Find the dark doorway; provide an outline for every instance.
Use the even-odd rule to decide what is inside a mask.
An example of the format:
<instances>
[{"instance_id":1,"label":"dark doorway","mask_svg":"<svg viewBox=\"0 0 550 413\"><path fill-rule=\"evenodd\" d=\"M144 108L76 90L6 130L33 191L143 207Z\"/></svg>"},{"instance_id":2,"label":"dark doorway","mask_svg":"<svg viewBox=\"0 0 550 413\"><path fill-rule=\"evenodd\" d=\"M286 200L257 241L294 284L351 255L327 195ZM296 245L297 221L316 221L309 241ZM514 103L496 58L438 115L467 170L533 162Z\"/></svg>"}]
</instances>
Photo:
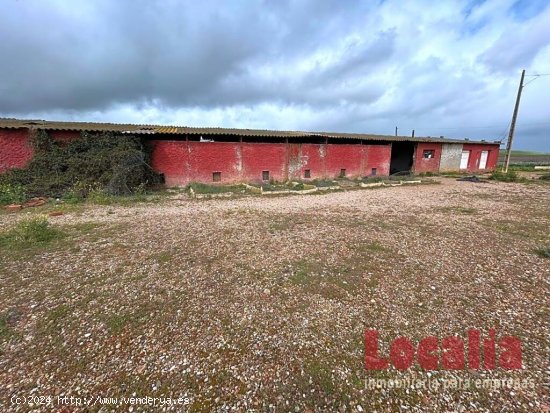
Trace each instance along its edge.
<instances>
[{"instance_id":1,"label":"dark doorway","mask_svg":"<svg viewBox=\"0 0 550 413\"><path fill-rule=\"evenodd\" d=\"M406 172L411 171L413 164L413 158L414 154L415 144L411 142L393 142L391 151L390 174L394 174L400 172Z\"/></svg>"}]
</instances>

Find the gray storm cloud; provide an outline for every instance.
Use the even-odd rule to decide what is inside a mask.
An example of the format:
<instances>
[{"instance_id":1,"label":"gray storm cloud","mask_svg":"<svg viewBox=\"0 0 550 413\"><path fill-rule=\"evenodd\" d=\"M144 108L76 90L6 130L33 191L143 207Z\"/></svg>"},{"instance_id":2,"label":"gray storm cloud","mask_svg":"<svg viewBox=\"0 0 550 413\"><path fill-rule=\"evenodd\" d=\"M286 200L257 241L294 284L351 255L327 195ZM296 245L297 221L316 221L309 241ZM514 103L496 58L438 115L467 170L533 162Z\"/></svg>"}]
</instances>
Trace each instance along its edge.
<instances>
[{"instance_id":1,"label":"gray storm cloud","mask_svg":"<svg viewBox=\"0 0 550 413\"><path fill-rule=\"evenodd\" d=\"M542 3L522 14L521 2L417 2L303 1L246 1L240 2L126 1L54 2L5 0L0 3L0 116L63 118L83 120L142 121L248 127L317 129L351 131L390 132L397 123L403 130L412 129L434 135L439 134L495 138L509 120L520 69L550 73L550 7ZM518 126L526 138L550 150L550 112L546 90L550 85L550 78L535 81L526 97Z\"/></svg>"},{"instance_id":2,"label":"gray storm cloud","mask_svg":"<svg viewBox=\"0 0 550 413\"><path fill-rule=\"evenodd\" d=\"M168 106L193 105L217 105L274 101L322 103L327 97L314 91L325 82L340 83L368 62L374 65L391 53L391 41L385 33L363 46L352 47L348 56L319 72L306 73L303 78L290 82L283 75L259 83L254 71L255 66L285 65L285 58L309 53L323 45L324 33L330 26L333 37L345 28L335 28L330 19L341 20L343 15L334 5L318 10L313 2L296 10L296 14L282 4L275 7L250 2L237 8L223 9L224 3L202 3L185 7L183 3L138 1L99 2L91 11L73 14L69 2L56 9L39 2L21 3L8 1L4 6L0 35L3 40L0 47L4 62L0 69L3 84L0 99L0 111L26 111L56 109L96 109L105 107L112 103L156 100ZM305 93L297 93L296 87L305 86Z\"/></svg>"}]
</instances>

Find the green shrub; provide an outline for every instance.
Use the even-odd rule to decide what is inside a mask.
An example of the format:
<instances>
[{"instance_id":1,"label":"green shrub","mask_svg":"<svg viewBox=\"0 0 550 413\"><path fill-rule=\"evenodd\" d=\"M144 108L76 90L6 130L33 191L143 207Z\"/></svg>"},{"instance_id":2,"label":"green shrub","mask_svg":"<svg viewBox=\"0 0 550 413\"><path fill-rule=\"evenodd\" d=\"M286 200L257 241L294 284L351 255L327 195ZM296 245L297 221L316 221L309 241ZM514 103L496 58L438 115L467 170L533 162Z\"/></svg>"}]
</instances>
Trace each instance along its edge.
<instances>
[{"instance_id":1,"label":"green shrub","mask_svg":"<svg viewBox=\"0 0 550 413\"><path fill-rule=\"evenodd\" d=\"M275 185L271 183L265 183L261 185L261 189L264 191L269 192L271 192L283 189L281 186Z\"/></svg>"},{"instance_id":2,"label":"green shrub","mask_svg":"<svg viewBox=\"0 0 550 413\"><path fill-rule=\"evenodd\" d=\"M260 186L264 192L268 192L285 191L290 189L295 190L301 190L304 188L304 184L300 182L295 182L291 181L282 183L280 182L271 181L268 183L264 183Z\"/></svg>"},{"instance_id":3,"label":"green shrub","mask_svg":"<svg viewBox=\"0 0 550 413\"><path fill-rule=\"evenodd\" d=\"M21 203L25 201L26 197L25 191L22 185L7 183L0 183L0 205L5 205L12 204Z\"/></svg>"},{"instance_id":4,"label":"green shrub","mask_svg":"<svg viewBox=\"0 0 550 413\"><path fill-rule=\"evenodd\" d=\"M63 195L62 199L64 203L69 204L77 204L83 201L85 198L80 196L76 193L72 191L70 191Z\"/></svg>"},{"instance_id":5,"label":"green shrub","mask_svg":"<svg viewBox=\"0 0 550 413\"><path fill-rule=\"evenodd\" d=\"M320 179L316 179L310 182L317 187L325 187L338 186L337 182L330 180Z\"/></svg>"},{"instance_id":6,"label":"green shrub","mask_svg":"<svg viewBox=\"0 0 550 413\"><path fill-rule=\"evenodd\" d=\"M516 172L512 170L507 171L509 172L496 171L492 172L492 173L489 178L489 179L503 182L521 182L525 180L525 179L518 176L517 172Z\"/></svg>"},{"instance_id":7,"label":"green shrub","mask_svg":"<svg viewBox=\"0 0 550 413\"><path fill-rule=\"evenodd\" d=\"M379 176L364 176L362 180L363 183L375 183L382 182L383 180L383 178Z\"/></svg>"},{"instance_id":8,"label":"green shrub","mask_svg":"<svg viewBox=\"0 0 550 413\"><path fill-rule=\"evenodd\" d=\"M61 231L51 227L46 217L40 216L21 221L12 229L6 232L0 234L0 246L4 247L29 246L42 244L46 244L56 239L62 238L65 234Z\"/></svg>"},{"instance_id":9,"label":"green shrub","mask_svg":"<svg viewBox=\"0 0 550 413\"><path fill-rule=\"evenodd\" d=\"M88 193L87 200L95 204L102 205L110 205L114 203L113 196L101 190L93 190Z\"/></svg>"},{"instance_id":10,"label":"green shrub","mask_svg":"<svg viewBox=\"0 0 550 413\"><path fill-rule=\"evenodd\" d=\"M23 188L28 197L38 196L65 197L72 200L85 198L93 190L100 189L112 195L127 195L148 184L157 184L161 179L149 166L150 151L139 138L124 135L119 136L109 133L98 135L82 133L80 138L67 143L56 142L44 131L39 131L31 140L36 153L26 168L9 171L0 177L0 184Z\"/></svg>"}]
</instances>

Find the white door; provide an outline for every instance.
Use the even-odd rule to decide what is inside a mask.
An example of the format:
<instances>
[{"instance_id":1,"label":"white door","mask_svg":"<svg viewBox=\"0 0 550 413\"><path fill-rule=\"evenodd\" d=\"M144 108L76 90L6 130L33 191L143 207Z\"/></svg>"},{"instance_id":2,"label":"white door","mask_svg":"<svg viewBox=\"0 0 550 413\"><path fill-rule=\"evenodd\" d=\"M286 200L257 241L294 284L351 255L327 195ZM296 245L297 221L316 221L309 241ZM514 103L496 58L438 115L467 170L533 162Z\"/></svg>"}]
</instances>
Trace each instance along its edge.
<instances>
[{"instance_id":1,"label":"white door","mask_svg":"<svg viewBox=\"0 0 550 413\"><path fill-rule=\"evenodd\" d=\"M479 169L485 169L487 165L488 151L482 151L481 153L480 160Z\"/></svg>"},{"instance_id":2,"label":"white door","mask_svg":"<svg viewBox=\"0 0 550 413\"><path fill-rule=\"evenodd\" d=\"M461 159L460 164L460 169L467 169L469 160L470 152L471 151L462 151Z\"/></svg>"}]
</instances>

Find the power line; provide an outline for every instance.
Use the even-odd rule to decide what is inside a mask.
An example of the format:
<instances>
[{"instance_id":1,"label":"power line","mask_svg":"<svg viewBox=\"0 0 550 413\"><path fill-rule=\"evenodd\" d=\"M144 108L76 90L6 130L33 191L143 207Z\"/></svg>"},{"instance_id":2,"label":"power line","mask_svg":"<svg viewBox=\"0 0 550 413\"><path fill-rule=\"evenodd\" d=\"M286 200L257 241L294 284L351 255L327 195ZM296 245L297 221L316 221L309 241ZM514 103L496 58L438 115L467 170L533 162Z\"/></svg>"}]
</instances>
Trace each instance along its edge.
<instances>
[{"instance_id":1,"label":"power line","mask_svg":"<svg viewBox=\"0 0 550 413\"><path fill-rule=\"evenodd\" d=\"M507 141L507 150L505 171L507 171L512 141L515 127L515 123L517 114L518 107L522 89L526 87L530 83L539 78L543 76L550 76L550 73L538 73L534 74L526 75L524 70L522 74L522 77L519 89L518 94L515 111L514 115L512 119L508 124L506 130L499 136L501 144L506 138L506 134L509 134ZM534 78L526 82L528 83L523 84L523 78L528 76ZM522 126L534 126L538 124L533 123L525 125ZM538 126L542 125L546 125L550 124L550 123L539 123Z\"/></svg>"},{"instance_id":2,"label":"power line","mask_svg":"<svg viewBox=\"0 0 550 413\"><path fill-rule=\"evenodd\" d=\"M503 125L496 125L492 126L471 126L449 127L427 128L419 128L421 129L425 129L441 131L446 130L462 130L485 129L496 129L501 127ZM534 74L524 74L524 77L532 77L534 78L525 83L520 86L520 90L524 88L529 84L540 77L545 76L550 76L550 73L538 73ZM502 143L506 138L506 134L510 131L513 121L509 121L505 130L497 135L498 139L496 139ZM538 122L536 123L522 123L522 127L529 126L545 126L550 125L550 122ZM397 132L397 126L396 128L396 134ZM408 127L403 129L409 129Z\"/></svg>"},{"instance_id":3,"label":"power line","mask_svg":"<svg viewBox=\"0 0 550 413\"><path fill-rule=\"evenodd\" d=\"M524 88L529 84L538 79L538 77L535 77L533 78L527 82L522 86Z\"/></svg>"},{"instance_id":4,"label":"power line","mask_svg":"<svg viewBox=\"0 0 550 413\"><path fill-rule=\"evenodd\" d=\"M501 143L506 139L506 135L508 132L511 125L511 121L509 121L505 130L499 135L498 134L499 139L498 139Z\"/></svg>"},{"instance_id":5,"label":"power line","mask_svg":"<svg viewBox=\"0 0 550 413\"><path fill-rule=\"evenodd\" d=\"M530 75L526 75L523 77L527 77L528 76L533 78L527 82L524 84L523 84L522 88L524 88L529 84L541 77L544 76L550 76L550 74L534 74Z\"/></svg>"}]
</instances>

